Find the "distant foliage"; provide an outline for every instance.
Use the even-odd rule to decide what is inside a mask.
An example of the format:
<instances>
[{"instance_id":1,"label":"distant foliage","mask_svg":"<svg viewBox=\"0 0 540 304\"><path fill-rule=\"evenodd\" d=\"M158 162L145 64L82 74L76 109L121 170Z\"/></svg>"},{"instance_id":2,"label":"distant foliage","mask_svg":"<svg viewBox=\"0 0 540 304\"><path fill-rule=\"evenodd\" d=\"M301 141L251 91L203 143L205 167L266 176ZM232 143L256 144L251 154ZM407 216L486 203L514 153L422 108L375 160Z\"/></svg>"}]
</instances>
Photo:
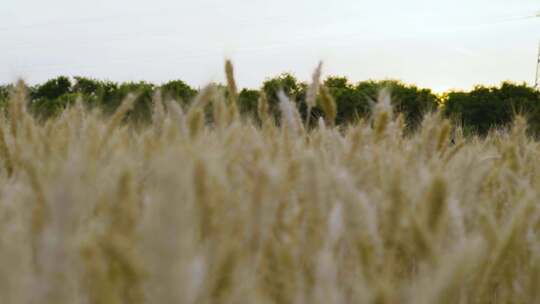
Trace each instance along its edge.
<instances>
[{"instance_id":1,"label":"distant foliage","mask_svg":"<svg viewBox=\"0 0 540 304\"><path fill-rule=\"evenodd\" d=\"M71 93L72 89L72 83L69 78L64 76L60 76L60 77L50 80L41 85L37 86L33 91L31 95L35 99L44 99L53 100L58 98L63 95Z\"/></svg>"},{"instance_id":2,"label":"distant foliage","mask_svg":"<svg viewBox=\"0 0 540 304\"><path fill-rule=\"evenodd\" d=\"M464 127L470 132L486 135L491 130L495 128L506 127L512 122L513 118L516 114L520 114L526 117L529 122L529 131L536 135L540 134L540 93L522 83L521 85L505 82L499 87L490 87L478 86L470 92L451 92L446 94L443 98L443 107L445 115L452 118Z\"/></svg>"},{"instance_id":3,"label":"distant foliage","mask_svg":"<svg viewBox=\"0 0 540 304\"><path fill-rule=\"evenodd\" d=\"M244 113L252 113L252 114L256 113L258 102L259 99L261 94L259 90L246 89L242 89L239 94L238 99L239 104L241 112Z\"/></svg>"},{"instance_id":4,"label":"distant foliage","mask_svg":"<svg viewBox=\"0 0 540 304\"><path fill-rule=\"evenodd\" d=\"M184 102L188 102L197 95L197 91L184 82L180 80L175 80L167 83L161 86L161 91L164 97L166 98Z\"/></svg>"},{"instance_id":5,"label":"distant foliage","mask_svg":"<svg viewBox=\"0 0 540 304\"><path fill-rule=\"evenodd\" d=\"M516 114L522 114L529 122L529 134L540 135L540 93L525 84L515 84L507 82L498 87L477 86L470 92L453 91L438 96L430 90L392 80L375 81L371 80L352 83L345 77L331 76L321 80L320 85L324 87L334 99L337 106L336 124L341 125L351 124L361 119L368 119L372 115L371 111L380 91L386 88L391 94L391 102L396 114L402 114L408 132L416 130L424 115L432 112L440 107L444 115L463 128L467 134L487 135L490 130L507 127ZM113 113L130 92L136 95L134 109L126 118L139 123L149 123L153 97L159 89L162 99L172 100L187 107L199 91L181 80L175 80L159 85L146 82L136 82L118 83L81 77L68 78L63 75L44 83L28 88L32 113L44 121L59 113L79 97L90 108L98 107L104 113ZM305 101L309 88L307 83L301 82L292 74L284 73L265 80L259 89L241 89L237 94L238 108L242 114L257 115L257 105L261 97L266 98L269 114L279 120L280 114L278 93L281 91L296 104L301 118L312 126L324 114L320 105L320 94L317 94L316 103L310 111ZM11 85L0 86L0 106L5 104L12 89ZM226 86L217 83L215 87L228 94ZM307 119L308 111L311 118Z\"/></svg>"},{"instance_id":6,"label":"distant foliage","mask_svg":"<svg viewBox=\"0 0 540 304\"><path fill-rule=\"evenodd\" d=\"M12 89L10 85L0 85L0 106L2 106L6 105L9 97L9 94Z\"/></svg>"}]
</instances>

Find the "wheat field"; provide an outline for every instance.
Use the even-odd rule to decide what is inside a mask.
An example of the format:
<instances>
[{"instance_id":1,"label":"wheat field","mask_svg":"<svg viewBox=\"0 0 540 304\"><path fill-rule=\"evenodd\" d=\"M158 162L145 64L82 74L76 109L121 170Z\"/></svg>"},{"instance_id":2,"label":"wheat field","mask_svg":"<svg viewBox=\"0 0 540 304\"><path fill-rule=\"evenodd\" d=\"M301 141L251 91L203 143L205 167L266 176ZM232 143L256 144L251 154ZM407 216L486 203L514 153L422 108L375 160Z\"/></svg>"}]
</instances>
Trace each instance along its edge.
<instances>
[{"instance_id":1,"label":"wheat field","mask_svg":"<svg viewBox=\"0 0 540 304\"><path fill-rule=\"evenodd\" d=\"M53 304L223 303L536 303L540 302L540 205L540 144L526 136L526 121L518 116L510 129L494 131L484 138L463 136L461 130L437 113L427 115L416 133L406 135L403 117L392 112L389 92L382 91L370 118L347 126L334 126L335 104L325 88L319 86L320 68L316 71L306 101L310 112L318 101L327 117L309 125L302 122L295 103L281 93L279 122L271 115L264 95L259 102L258 114L252 117L239 115L232 66L227 64L228 95L211 85L203 89L188 108L155 95L152 124L136 128L124 122L136 98L129 96L112 116L85 107L82 100L47 122L37 122L27 110L24 83L18 85L0 122L0 303L34 303Z\"/></svg>"}]
</instances>

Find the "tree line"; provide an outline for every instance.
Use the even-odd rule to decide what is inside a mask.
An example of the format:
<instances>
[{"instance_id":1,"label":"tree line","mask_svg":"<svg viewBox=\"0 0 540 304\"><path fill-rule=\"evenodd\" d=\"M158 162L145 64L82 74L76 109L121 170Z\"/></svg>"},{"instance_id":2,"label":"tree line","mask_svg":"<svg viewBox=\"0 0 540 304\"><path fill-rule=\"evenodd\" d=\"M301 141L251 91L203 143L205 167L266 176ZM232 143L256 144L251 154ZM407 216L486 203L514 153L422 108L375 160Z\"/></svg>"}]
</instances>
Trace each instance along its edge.
<instances>
[{"instance_id":1,"label":"tree line","mask_svg":"<svg viewBox=\"0 0 540 304\"><path fill-rule=\"evenodd\" d=\"M532 134L540 135L540 92L524 84L505 82L497 87L476 86L472 91L454 91L441 94L436 94L429 89L421 88L394 80L350 82L346 77L332 76L325 79L323 84L334 98L337 105L336 123L343 125L370 116L373 103L381 89L389 89L392 96L392 103L396 112L403 114L409 130L415 130L425 113L439 109L445 115L461 126L467 133L484 135L493 129L507 126L516 114L524 115L529 120L529 130ZM137 97L130 119L139 122L149 121L152 105L152 98L157 91L166 99L173 99L185 105L195 97L199 90L180 80L175 80L159 85L146 82L131 82L119 83L80 77L72 78L62 76L28 88L30 108L33 114L44 120L56 115L80 97L87 106L96 107L107 113L114 111L128 94L135 93ZM242 89L238 96L238 106L243 113L256 113L258 101L263 93L267 99L271 111L277 114L279 99L277 93L281 90L298 103L299 110L305 120L308 111L304 102L309 84L300 81L291 74L285 73L266 80L259 89ZM13 85L0 85L0 107L6 104ZM323 114L320 108L316 107L310 112L313 121ZM217 87L226 90L224 86L217 84Z\"/></svg>"}]
</instances>

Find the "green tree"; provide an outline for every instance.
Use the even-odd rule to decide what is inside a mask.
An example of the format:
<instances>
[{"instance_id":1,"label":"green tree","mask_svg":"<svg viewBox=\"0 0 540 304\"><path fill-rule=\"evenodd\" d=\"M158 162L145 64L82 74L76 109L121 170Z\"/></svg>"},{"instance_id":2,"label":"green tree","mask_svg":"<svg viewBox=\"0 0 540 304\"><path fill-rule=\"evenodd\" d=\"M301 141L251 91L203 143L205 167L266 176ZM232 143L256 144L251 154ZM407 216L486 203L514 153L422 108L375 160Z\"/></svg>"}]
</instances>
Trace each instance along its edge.
<instances>
[{"instance_id":1,"label":"green tree","mask_svg":"<svg viewBox=\"0 0 540 304\"><path fill-rule=\"evenodd\" d=\"M72 91L78 93L88 96L97 95L98 92L102 85L100 81L88 78L77 76L75 78L74 76L75 83L74 83Z\"/></svg>"},{"instance_id":2,"label":"green tree","mask_svg":"<svg viewBox=\"0 0 540 304\"><path fill-rule=\"evenodd\" d=\"M262 90L266 95L271 106L277 105L279 103L278 92L281 90L289 97L293 100L297 100L297 98L301 90L301 87L298 81L292 74L288 73L284 73L272 78L268 79L264 81L262 86Z\"/></svg>"},{"instance_id":3,"label":"green tree","mask_svg":"<svg viewBox=\"0 0 540 304\"><path fill-rule=\"evenodd\" d=\"M64 76L61 76L54 79L49 80L43 84L36 87L31 94L32 98L37 99L43 99L52 100L66 94L70 93L72 88L72 84L69 78Z\"/></svg>"},{"instance_id":4,"label":"green tree","mask_svg":"<svg viewBox=\"0 0 540 304\"><path fill-rule=\"evenodd\" d=\"M12 86L10 85L0 85L0 108L5 106L7 104Z\"/></svg>"},{"instance_id":5,"label":"green tree","mask_svg":"<svg viewBox=\"0 0 540 304\"><path fill-rule=\"evenodd\" d=\"M161 87L163 97L167 99L172 99L183 102L190 102L194 98L197 93L197 91L184 82L180 80L176 80L165 83Z\"/></svg>"},{"instance_id":6,"label":"green tree","mask_svg":"<svg viewBox=\"0 0 540 304\"><path fill-rule=\"evenodd\" d=\"M357 89L350 83L346 77L341 77L333 76L326 79L323 84L328 88L330 93L334 98L336 102L338 111L336 121L337 124L352 122L358 118L365 116L370 113L370 108L368 100L363 92Z\"/></svg>"},{"instance_id":7,"label":"green tree","mask_svg":"<svg viewBox=\"0 0 540 304\"><path fill-rule=\"evenodd\" d=\"M418 127L422 120L424 115L437 109L439 102L438 97L429 89L420 89L413 85L405 85L400 82L390 82L388 85L392 94L392 102L397 112L402 113L405 117L408 127L413 130Z\"/></svg>"},{"instance_id":8,"label":"green tree","mask_svg":"<svg viewBox=\"0 0 540 304\"><path fill-rule=\"evenodd\" d=\"M68 93L60 96L54 99L41 98L32 101L30 108L31 112L39 119L44 120L51 118L59 114L68 106L72 104L76 101L78 94L72 93Z\"/></svg>"},{"instance_id":9,"label":"green tree","mask_svg":"<svg viewBox=\"0 0 540 304\"><path fill-rule=\"evenodd\" d=\"M389 89L391 93L391 101L395 111L404 115L408 128L412 131L418 126L421 121L423 116L428 112L436 110L439 102L438 97L428 89L420 89L413 85L406 85L401 82L393 80L375 81L370 80L358 83L356 87L360 98L364 99L364 106L366 101L376 101L379 93L382 89ZM367 106L362 109L369 109ZM365 110L363 114L368 113Z\"/></svg>"},{"instance_id":10,"label":"green tree","mask_svg":"<svg viewBox=\"0 0 540 304\"><path fill-rule=\"evenodd\" d=\"M292 74L288 73L284 73L275 77L267 79L263 83L261 90L267 97L269 106L269 110L275 118L279 120L279 109L278 105L279 103L278 92L282 91L293 101L303 100L303 93L305 90L305 86L302 86L298 81ZM301 106L304 103L300 103Z\"/></svg>"},{"instance_id":11,"label":"green tree","mask_svg":"<svg viewBox=\"0 0 540 304\"><path fill-rule=\"evenodd\" d=\"M238 98L239 108L242 113L248 113L252 114L256 112L259 98L260 97L260 93L258 90L242 89L239 94Z\"/></svg>"},{"instance_id":12,"label":"green tree","mask_svg":"<svg viewBox=\"0 0 540 304\"><path fill-rule=\"evenodd\" d=\"M518 85L506 82L499 87L492 87L476 86L471 92L452 92L447 94L444 105L444 113L455 120L466 128L472 130L480 135L486 135L490 129L504 127L508 126L512 121L515 114L522 114L527 117L530 125L530 131L536 134L540 132L540 96L538 92L524 84Z\"/></svg>"},{"instance_id":13,"label":"green tree","mask_svg":"<svg viewBox=\"0 0 540 304\"><path fill-rule=\"evenodd\" d=\"M130 94L135 94L137 98L136 97L134 108L128 115L129 119L136 123L143 123L151 120L152 100L156 87L155 85L144 81L132 82L122 83L115 92L115 97L113 100L113 106L115 110L125 98Z\"/></svg>"},{"instance_id":14,"label":"green tree","mask_svg":"<svg viewBox=\"0 0 540 304\"><path fill-rule=\"evenodd\" d=\"M509 103L510 107L509 111L511 111L512 115L517 114L523 115L527 118L529 126L529 132L537 137L540 137L540 92L528 86L524 83L520 84L515 84L508 82L504 82L498 92L499 97Z\"/></svg>"},{"instance_id":15,"label":"green tree","mask_svg":"<svg viewBox=\"0 0 540 304\"><path fill-rule=\"evenodd\" d=\"M49 118L55 115L76 99L76 95L72 93L72 81L67 77L61 76L54 79L52 79L42 84L29 89L30 96L31 100L30 105L30 109L35 116L44 120Z\"/></svg>"}]
</instances>

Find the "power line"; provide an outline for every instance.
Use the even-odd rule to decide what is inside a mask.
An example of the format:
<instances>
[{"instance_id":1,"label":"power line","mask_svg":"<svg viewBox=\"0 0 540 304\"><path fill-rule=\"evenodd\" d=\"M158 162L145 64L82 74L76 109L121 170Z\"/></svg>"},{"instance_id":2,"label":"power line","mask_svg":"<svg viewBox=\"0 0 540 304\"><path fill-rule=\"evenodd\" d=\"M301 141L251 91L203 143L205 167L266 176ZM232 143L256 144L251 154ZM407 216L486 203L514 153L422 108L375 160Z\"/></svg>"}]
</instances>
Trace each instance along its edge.
<instances>
[{"instance_id":1,"label":"power line","mask_svg":"<svg viewBox=\"0 0 540 304\"><path fill-rule=\"evenodd\" d=\"M252 43L249 47L237 48L233 52L246 53L255 53L265 51L279 50L284 48L297 47L306 45L314 42L335 43L337 38L341 40L347 39L348 42L361 38L376 38L378 35L371 35L364 33L360 34L356 34L344 35L337 37L330 35L322 35L318 34L312 35L305 35L302 37L294 37L293 42L287 41L268 43ZM159 58L166 58L177 62L181 62L192 59L218 57L222 56L220 52L188 51L189 52L178 53L171 55L159 56ZM468 27L458 29L458 31L469 30L473 27L480 26L487 26L500 23L513 22L521 20L536 18L536 15L531 15L527 16L522 16L508 17L502 20L498 20L490 23L482 23L466 26ZM142 57L118 58L114 58L108 61L107 64L136 62L153 60L157 56L143 55ZM57 68L65 66L72 68L76 67L79 68L91 67L95 64L51 64L34 66L29 70L46 70L50 68ZM179 35L175 32L168 32L170 33L156 34L149 38L166 38ZM124 41L141 38L139 36L130 36L118 37L109 41ZM95 18L80 21L83 22L93 22L99 20ZM104 17L99 19L104 21L104 18L114 18L112 17ZM433 33L433 31L428 31L425 33Z\"/></svg>"},{"instance_id":2,"label":"power line","mask_svg":"<svg viewBox=\"0 0 540 304\"><path fill-rule=\"evenodd\" d=\"M535 18L535 15L527 15L523 16L517 16L507 17L491 21L472 24L468 24L457 26L452 29L448 28L444 29L431 29L419 31L411 31L410 34L415 35L426 33L436 33L455 32L468 31L478 27L482 27L511 22L521 21L523 20ZM98 40L104 40L107 42L118 42L136 40L140 40L143 36L147 39L178 37L178 31L173 29L149 34L147 33L138 34L134 33L126 33L103 39L98 38ZM38 49L42 50L43 46L33 46L29 44L23 45L15 45L11 44L8 50L15 50L19 48L26 50ZM271 20L264 20L264 18L255 22L244 22L242 23L244 27L249 27L266 23L272 24ZM93 41L85 41L82 43L74 43L71 40L68 45L73 46L83 46L92 45ZM356 34L342 35L339 37L344 38L351 38L353 39L367 36L364 34L360 35ZM105 17L97 19L88 19L80 22L91 22L108 19L114 17ZM327 37L319 35L310 35L313 39L321 38L325 39L334 37L334 35ZM53 44L60 43L69 43L64 39L59 39ZM50 47L52 43L48 42L47 45ZM288 24L290 21L286 21Z\"/></svg>"}]
</instances>

